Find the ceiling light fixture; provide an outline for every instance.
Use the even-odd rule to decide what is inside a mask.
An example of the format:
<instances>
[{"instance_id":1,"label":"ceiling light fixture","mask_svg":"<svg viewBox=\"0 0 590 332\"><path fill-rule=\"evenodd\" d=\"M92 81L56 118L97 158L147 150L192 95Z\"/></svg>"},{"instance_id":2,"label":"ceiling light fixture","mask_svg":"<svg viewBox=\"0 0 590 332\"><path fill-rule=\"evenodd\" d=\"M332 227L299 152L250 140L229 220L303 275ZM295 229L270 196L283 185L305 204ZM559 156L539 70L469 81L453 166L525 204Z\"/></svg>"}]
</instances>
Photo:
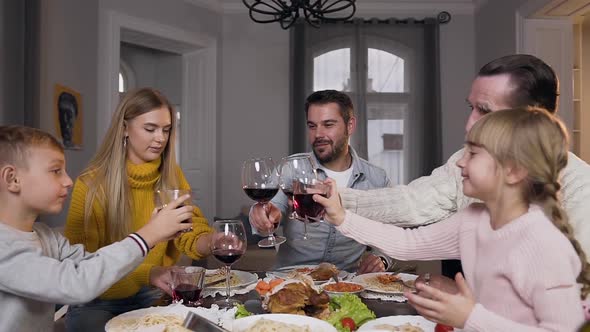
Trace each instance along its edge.
<instances>
[{"instance_id":1,"label":"ceiling light fixture","mask_svg":"<svg viewBox=\"0 0 590 332\"><path fill-rule=\"evenodd\" d=\"M283 29L287 29L293 25L300 17L305 19L309 24L315 27L319 27L318 23L330 21L345 21L351 19L355 13L356 9L355 0L242 0L244 4L248 9L250 18L257 23L268 23L279 22Z\"/></svg>"}]
</instances>

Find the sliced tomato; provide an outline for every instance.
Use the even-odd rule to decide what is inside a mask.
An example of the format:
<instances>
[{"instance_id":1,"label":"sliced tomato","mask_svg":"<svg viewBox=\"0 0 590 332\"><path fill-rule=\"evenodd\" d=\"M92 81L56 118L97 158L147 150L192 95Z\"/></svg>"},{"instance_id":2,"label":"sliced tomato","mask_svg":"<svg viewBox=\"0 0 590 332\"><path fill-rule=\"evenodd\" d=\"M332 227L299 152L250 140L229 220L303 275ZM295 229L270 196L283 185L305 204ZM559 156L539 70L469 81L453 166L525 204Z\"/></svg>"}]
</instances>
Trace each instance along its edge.
<instances>
[{"instance_id":1,"label":"sliced tomato","mask_svg":"<svg viewBox=\"0 0 590 332\"><path fill-rule=\"evenodd\" d=\"M435 328L435 332L445 332L454 331L454 328L451 326L446 325L442 324L436 324Z\"/></svg>"},{"instance_id":2,"label":"sliced tomato","mask_svg":"<svg viewBox=\"0 0 590 332\"><path fill-rule=\"evenodd\" d=\"M348 328L350 331L354 331L356 329L356 325L353 319L349 317L345 317L341 319L341 323L344 328Z\"/></svg>"}]
</instances>

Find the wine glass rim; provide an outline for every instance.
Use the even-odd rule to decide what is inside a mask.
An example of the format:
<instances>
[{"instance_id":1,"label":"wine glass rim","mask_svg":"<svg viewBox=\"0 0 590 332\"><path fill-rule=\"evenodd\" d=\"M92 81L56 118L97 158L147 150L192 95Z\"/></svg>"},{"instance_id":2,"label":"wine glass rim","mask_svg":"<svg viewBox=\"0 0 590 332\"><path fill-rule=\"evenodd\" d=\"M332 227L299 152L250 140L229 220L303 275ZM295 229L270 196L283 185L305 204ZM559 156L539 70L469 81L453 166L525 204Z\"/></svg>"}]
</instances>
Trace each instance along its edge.
<instances>
[{"instance_id":1,"label":"wine glass rim","mask_svg":"<svg viewBox=\"0 0 590 332\"><path fill-rule=\"evenodd\" d=\"M220 223L244 223L241 220L237 219L218 219L213 222Z\"/></svg>"},{"instance_id":2,"label":"wine glass rim","mask_svg":"<svg viewBox=\"0 0 590 332\"><path fill-rule=\"evenodd\" d=\"M287 160L298 159L302 158L311 159L311 156L307 153L296 153L298 154L294 154L281 158Z\"/></svg>"},{"instance_id":3,"label":"wine glass rim","mask_svg":"<svg viewBox=\"0 0 590 332\"><path fill-rule=\"evenodd\" d=\"M192 193L195 192L191 189L173 188L175 189L169 188L165 189L157 189L153 191L157 193L164 192L176 192L183 191L188 193Z\"/></svg>"},{"instance_id":4,"label":"wine glass rim","mask_svg":"<svg viewBox=\"0 0 590 332\"><path fill-rule=\"evenodd\" d=\"M172 273L175 274L180 275L197 274L206 273L206 269L202 267L194 266L188 266L182 269L172 269Z\"/></svg>"}]
</instances>

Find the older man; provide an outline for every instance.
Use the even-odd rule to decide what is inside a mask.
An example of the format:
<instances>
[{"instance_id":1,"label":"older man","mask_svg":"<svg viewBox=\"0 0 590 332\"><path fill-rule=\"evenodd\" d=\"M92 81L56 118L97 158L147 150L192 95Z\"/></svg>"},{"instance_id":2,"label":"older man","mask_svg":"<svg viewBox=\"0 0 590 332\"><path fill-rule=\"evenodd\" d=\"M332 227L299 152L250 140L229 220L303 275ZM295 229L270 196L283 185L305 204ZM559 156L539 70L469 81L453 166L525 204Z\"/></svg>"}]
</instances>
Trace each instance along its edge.
<instances>
[{"instance_id":1,"label":"older man","mask_svg":"<svg viewBox=\"0 0 590 332\"><path fill-rule=\"evenodd\" d=\"M446 164L434 170L431 175L419 178L407 185L384 189L361 191L343 188L340 192L343 206L359 215L386 223L391 223L401 226L418 226L441 221L474 201L463 194L462 190L460 169L456 165L456 161L464 154L462 149L451 156ZM465 128L468 132L475 122L488 113L503 109L527 106L537 106L542 107L553 113L557 111L558 97L558 81L553 69L541 60L533 56L520 54L501 57L483 66L473 82L467 102L471 112ZM585 220L590 214L590 166L572 153L568 155L568 164L562 174L561 201L568 215L576 237L586 253L590 253L590 223ZM445 274L453 276L452 269Z\"/></svg>"}]
</instances>

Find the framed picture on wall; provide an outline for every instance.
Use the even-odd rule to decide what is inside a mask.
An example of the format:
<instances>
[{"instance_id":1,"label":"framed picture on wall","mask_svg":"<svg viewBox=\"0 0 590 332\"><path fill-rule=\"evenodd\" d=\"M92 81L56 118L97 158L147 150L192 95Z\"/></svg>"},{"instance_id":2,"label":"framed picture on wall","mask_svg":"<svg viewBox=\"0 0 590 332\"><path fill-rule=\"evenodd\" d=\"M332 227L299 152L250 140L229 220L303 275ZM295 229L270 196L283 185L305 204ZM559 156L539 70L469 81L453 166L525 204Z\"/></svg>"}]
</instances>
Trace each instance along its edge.
<instances>
[{"instance_id":1,"label":"framed picture on wall","mask_svg":"<svg viewBox=\"0 0 590 332\"><path fill-rule=\"evenodd\" d=\"M83 139L83 118L82 97L77 91L59 84L55 84L54 101L54 114L57 136L60 138L65 149L72 149L76 150L82 148Z\"/></svg>"}]
</instances>

